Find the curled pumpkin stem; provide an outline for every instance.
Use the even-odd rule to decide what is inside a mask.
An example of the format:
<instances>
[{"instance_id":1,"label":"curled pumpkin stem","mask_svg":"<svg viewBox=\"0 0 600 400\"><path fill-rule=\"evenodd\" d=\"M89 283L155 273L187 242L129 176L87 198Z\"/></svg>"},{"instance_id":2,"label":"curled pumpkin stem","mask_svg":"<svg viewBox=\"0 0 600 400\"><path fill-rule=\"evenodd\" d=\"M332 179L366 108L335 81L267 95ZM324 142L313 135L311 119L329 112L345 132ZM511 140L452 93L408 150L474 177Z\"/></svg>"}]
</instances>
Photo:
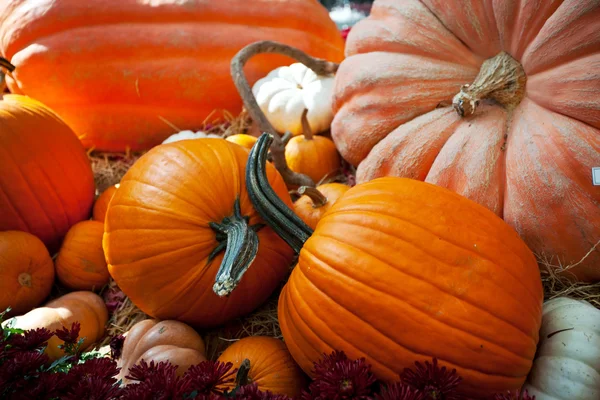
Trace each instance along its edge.
<instances>
[{"instance_id":1,"label":"curled pumpkin stem","mask_svg":"<svg viewBox=\"0 0 600 400\"><path fill-rule=\"evenodd\" d=\"M273 136L273 143L271 147L271 155L275 166L289 186L316 186L311 178L304 174L296 173L289 168L285 159L285 144L260 108L256 100L243 70L247 61L255 55L265 53L272 53L284 55L293 58L302 63L319 75L326 75L333 74L337 71L339 64L312 57L298 49L284 44L272 41L259 41L246 46L235 55L231 62L231 74L237 89L249 114L257 123L260 130Z\"/></svg>"},{"instance_id":2,"label":"curled pumpkin stem","mask_svg":"<svg viewBox=\"0 0 600 400\"><path fill-rule=\"evenodd\" d=\"M297 253L300 251L304 243L312 235L313 230L308 226L279 198L270 185L266 173L266 160L269 147L273 141L273 136L267 133L263 133L259 138L250 151L246 173L246 180L247 190L251 201L255 209L267 224Z\"/></svg>"},{"instance_id":3,"label":"curled pumpkin stem","mask_svg":"<svg viewBox=\"0 0 600 400\"><path fill-rule=\"evenodd\" d=\"M313 208L318 208L323 206L327 204L328 200L318 189L310 187L303 186L298 189L297 192L300 196L304 195L308 196L311 200L313 204Z\"/></svg>"},{"instance_id":4,"label":"curled pumpkin stem","mask_svg":"<svg viewBox=\"0 0 600 400\"><path fill-rule=\"evenodd\" d=\"M210 222L209 226L215 231L217 239L220 243L211 254L208 259L210 263L218 253L225 250L225 254L214 281L213 290L219 297L228 296L235 289L254 260L258 252L259 242L257 232L263 225L250 226L248 216L242 216L239 198L234 202L234 213L232 217L227 217L220 223Z\"/></svg>"},{"instance_id":5,"label":"curled pumpkin stem","mask_svg":"<svg viewBox=\"0 0 600 400\"><path fill-rule=\"evenodd\" d=\"M513 109L520 103L524 96L527 77L521 64L507 53L503 51L497 55L484 61L477 76L474 81L470 84L463 85L459 93L454 96L452 103L453 107L462 118L474 114L474 113L481 100L488 99L494 100L509 110Z\"/></svg>"}]
</instances>

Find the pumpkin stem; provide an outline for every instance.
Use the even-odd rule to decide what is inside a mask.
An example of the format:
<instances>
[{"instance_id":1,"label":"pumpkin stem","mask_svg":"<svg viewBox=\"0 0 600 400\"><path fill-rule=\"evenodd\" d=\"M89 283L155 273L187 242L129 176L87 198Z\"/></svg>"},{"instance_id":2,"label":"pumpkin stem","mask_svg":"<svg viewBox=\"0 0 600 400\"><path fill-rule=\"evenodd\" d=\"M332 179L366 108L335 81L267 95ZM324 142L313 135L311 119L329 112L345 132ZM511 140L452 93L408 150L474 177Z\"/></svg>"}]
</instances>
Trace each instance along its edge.
<instances>
[{"instance_id":1,"label":"pumpkin stem","mask_svg":"<svg viewBox=\"0 0 600 400\"><path fill-rule=\"evenodd\" d=\"M452 102L454 108L461 117L471 116L474 112L482 99L490 99L494 100L506 108L510 110L514 109L520 103L524 96L527 77L521 64L507 53L503 51L497 55L484 61L476 78L471 84L466 84L462 86L459 93L455 95Z\"/></svg>"},{"instance_id":2,"label":"pumpkin stem","mask_svg":"<svg viewBox=\"0 0 600 400\"><path fill-rule=\"evenodd\" d=\"M255 209L265 222L298 254L305 241L312 235L313 230L309 227L279 198L270 185L266 173L266 164L267 154L269 147L274 140L272 135L264 132L259 138L250 151L246 173L246 180L247 190L251 201Z\"/></svg>"},{"instance_id":3,"label":"pumpkin stem","mask_svg":"<svg viewBox=\"0 0 600 400\"><path fill-rule=\"evenodd\" d=\"M299 49L273 41L259 41L246 46L235 55L231 62L231 75L247 111L263 133L270 133L274 139L271 149L273 163L282 176L285 182L290 186L316 186L311 178L304 174L296 173L289 168L285 159L285 145L281 138L260 108L256 100L243 70L246 63L252 56L264 53L274 53L284 55L295 59L314 71L318 75L328 75L337 72L339 64L311 57Z\"/></svg>"},{"instance_id":4,"label":"pumpkin stem","mask_svg":"<svg viewBox=\"0 0 600 400\"><path fill-rule=\"evenodd\" d=\"M308 111L308 109L304 109L301 118L301 122L303 130L303 135L306 141L307 140L313 140L313 134L307 117Z\"/></svg>"},{"instance_id":5,"label":"pumpkin stem","mask_svg":"<svg viewBox=\"0 0 600 400\"><path fill-rule=\"evenodd\" d=\"M16 67L7 60L4 58L0 57L0 66L1 67L5 68L8 72L12 72L14 71ZM6 85L5 75L4 71L0 68L0 95L1 97L5 89Z\"/></svg>"},{"instance_id":6,"label":"pumpkin stem","mask_svg":"<svg viewBox=\"0 0 600 400\"><path fill-rule=\"evenodd\" d=\"M242 216L239 198L234 202L234 212L233 216L224 218L221 223L210 222L209 226L215 231L217 240L220 242L210 255L208 259L210 263L218 253L225 250L225 254L214 281L213 290L220 297L228 296L235 289L245 273L247 271L257 255L259 242L257 231L264 226L260 224L252 226L249 225L249 218L246 216Z\"/></svg>"},{"instance_id":7,"label":"pumpkin stem","mask_svg":"<svg viewBox=\"0 0 600 400\"><path fill-rule=\"evenodd\" d=\"M300 196L304 195L308 196L311 200L313 204L313 208L318 208L323 206L327 204L328 200L318 189L304 186L298 189L297 192Z\"/></svg>"},{"instance_id":8,"label":"pumpkin stem","mask_svg":"<svg viewBox=\"0 0 600 400\"><path fill-rule=\"evenodd\" d=\"M238 369L235 380L236 385L238 388L240 387L251 383L251 379L249 379L250 364L250 360L246 358L242 362L239 368Z\"/></svg>"}]
</instances>

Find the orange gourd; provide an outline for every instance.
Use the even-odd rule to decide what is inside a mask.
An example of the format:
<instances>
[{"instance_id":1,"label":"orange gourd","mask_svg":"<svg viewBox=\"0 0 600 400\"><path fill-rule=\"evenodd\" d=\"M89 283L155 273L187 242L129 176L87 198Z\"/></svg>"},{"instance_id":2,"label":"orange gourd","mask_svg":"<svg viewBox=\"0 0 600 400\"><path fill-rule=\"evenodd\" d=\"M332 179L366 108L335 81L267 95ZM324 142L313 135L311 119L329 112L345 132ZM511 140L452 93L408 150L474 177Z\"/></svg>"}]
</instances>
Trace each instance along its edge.
<instances>
[{"instance_id":1,"label":"orange gourd","mask_svg":"<svg viewBox=\"0 0 600 400\"><path fill-rule=\"evenodd\" d=\"M118 367L121 368L118 379L123 379L124 384L130 382L125 378L129 373L129 369L143 360L148 364L153 360L155 364L162 362L169 362L177 367L177 375L181 376L192 366L206 360L204 343L200 335L193 329L187 325L178 321L169 320L163 321L149 319L137 323L126 334L121 357L118 361Z\"/></svg>"},{"instance_id":2,"label":"orange gourd","mask_svg":"<svg viewBox=\"0 0 600 400\"><path fill-rule=\"evenodd\" d=\"M49 249L51 253L59 249L61 240L72 225L89 217L93 205L95 186L91 166L84 149L72 130L52 111L40 102L21 95L5 95L0 104L0 230L16 230L29 232L41 239Z\"/></svg>"},{"instance_id":3,"label":"orange gourd","mask_svg":"<svg viewBox=\"0 0 600 400\"><path fill-rule=\"evenodd\" d=\"M246 134L237 134L229 136L225 139L230 142L235 143L249 150L253 147L252 146L256 143L257 138L254 136Z\"/></svg>"},{"instance_id":4,"label":"orange gourd","mask_svg":"<svg viewBox=\"0 0 600 400\"><path fill-rule=\"evenodd\" d=\"M308 111L305 109L302 116L303 135L296 136L291 139L285 147L285 158L290 169L295 172L306 175L312 179L317 184L339 169L341 164L341 160L334 143L332 140L323 136L313 135L306 116Z\"/></svg>"},{"instance_id":5,"label":"orange gourd","mask_svg":"<svg viewBox=\"0 0 600 400\"><path fill-rule=\"evenodd\" d=\"M57 278L65 287L75 290L99 290L109 282L110 278L104 253L102 246L102 240L104 231L104 227L103 223L91 220L76 223L69 231L64 240L55 262Z\"/></svg>"},{"instance_id":6,"label":"orange gourd","mask_svg":"<svg viewBox=\"0 0 600 400\"><path fill-rule=\"evenodd\" d=\"M242 103L229 76L229 62L235 53L247 44L259 40L277 40L297 46L317 57L340 61L343 57L343 42L325 7L316 0L136 1L76 0L44 3L43 12L30 12L39 5L36 0L8 1L0 13L0 54L15 65L16 69L6 82L13 92L18 90L49 105L79 134L85 146L107 151L142 150L159 144L172 133L172 125L184 130L201 128L207 117L217 118L223 109L236 116L241 111ZM248 65L247 72L253 83L278 66L290 64L291 58L264 55Z\"/></svg>"},{"instance_id":7,"label":"orange gourd","mask_svg":"<svg viewBox=\"0 0 600 400\"><path fill-rule=\"evenodd\" d=\"M278 317L285 342L291 354L305 372L310 374L314 363L324 354L341 349L351 358L366 357L376 376L387 381L396 381L400 373L415 362L436 357L441 365L456 369L464 379L460 386L463 395L482 399L496 392L519 389L529 373L536 351L542 314L543 290L536 258L513 229L488 209L445 188L406 178L386 177L357 185L346 192L321 219L314 231L293 214L285 212L285 205L268 195L268 184L261 170L272 137L264 134L249 155L248 190L253 203L265 221L299 253L298 262L279 298Z\"/></svg>"},{"instance_id":8,"label":"orange gourd","mask_svg":"<svg viewBox=\"0 0 600 400\"><path fill-rule=\"evenodd\" d=\"M336 74L332 136L342 156L357 167L357 183L385 176L408 177L443 186L483 205L501 217L517 231L534 252L554 265L576 265L568 271L581 280L600 281L600 191L592 182L592 168L600 166L600 108L597 101L600 88L600 4L594 0L502 2L411 0L382 0L375 3L370 16L353 27L346 42L346 57Z\"/></svg>"},{"instance_id":9,"label":"orange gourd","mask_svg":"<svg viewBox=\"0 0 600 400\"><path fill-rule=\"evenodd\" d=\"M5 321L2 325L14 323L14 327L25 330L43 328L53 331L64 328L71 329L73 322L80 322L79 338L85 338L81 346L82 351L103 337L108 317L108 313L104 301L95 293L87 291L78 291L69 293L53 300L41 307L34 309L23 315ZM57 347L65 342L54 336L48 340L48 345L45 352L52 361L64 356L64 352Z\"/></svg>"},{"instance_id":10,"label":"orange gourd","mask_svg":"<svg viewBox=\"0 0 600 400\"><path fill-rule=\"evenodd\" d=\"M11 311L9 315L17 315L24 314L40 304L50 293L54 280L54 265L48 251L42 242L36 237L26 232L15 231L0 232L0 312L10 307Z\"/></svg>"},{"instance_id":11,"label":"orange gourd","mask_svg":"<svg viewBox=\"0 0 600 400\"><path fill-rule=\"evenodd\" d=\"M111 275L122 290L141 310L157 319L176 319L196 327L213 327L248 313L265 301L285 276L292 258L292 250L269 228L263 226L248 197L244 180L249 151L224 139L204 138L159 145L143 155L121 180L120 186L109 206L106 219L103 244ZM265 168L277 195L291 207L290 196L279 173L270 164Z\"/></svg>"},{"instance_id":12,"label":"orange gourd","mask_svg":"<svg viewBox=\"0 0 600 400\"><path fill-rule=\"evenodd\" d=\"M299 216L301 220L314 230L317 224L322 217L333 205L350 187L347 185L339 183L326 183L315 188L307 187L300 187L297 192L302 196L296 200L293 205L294 212Z\"/></svg>"},{"instance_id":13,"label":"orange gourd","mask_svg":"<svg viewBox=\"0 0 600 400\"><path fill-rule=\"evenodd\" d=\"M107 209L110 202L115 193L119 186L119 184L116 184L107 188L105 191L100 194L96 200L93 207L93 220L98 221L104 223Z\"/></svg>"},{"instance_id":14,"label":"orange gourd","mask_svg":"<svg viewBox=\"0 0 600 400\"><path fill-rule=\"evenodd\" d=\"M243 360L248 360L250 366L247 372L247 382L237 382L242 385L250 383L256 383L260 391L269 391L275 394L281 394L293 397L299 395L306 384L305 376L290 354L286 346L281 340L266 336L253 336L243 338L229 346L219 357L218 361L225 363L231 362L236 370L242 367ZM236 386L235 382L224 386L231 391Z\"/></svg>"}]
</instances>

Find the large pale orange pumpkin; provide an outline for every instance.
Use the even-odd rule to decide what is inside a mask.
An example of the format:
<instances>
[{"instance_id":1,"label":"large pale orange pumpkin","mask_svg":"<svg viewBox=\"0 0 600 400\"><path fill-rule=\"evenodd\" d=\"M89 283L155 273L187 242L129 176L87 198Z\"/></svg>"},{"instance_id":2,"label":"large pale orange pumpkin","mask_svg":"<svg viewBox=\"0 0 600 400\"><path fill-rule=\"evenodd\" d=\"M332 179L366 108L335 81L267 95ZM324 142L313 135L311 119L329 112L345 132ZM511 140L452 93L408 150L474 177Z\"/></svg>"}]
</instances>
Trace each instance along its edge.
<instances>
[{"instance_id":1,"label":"large pale orange pumpkin","mask_svg":"<svg viewBox=\"0 0 600 400\"><path fill-rule=\"evenodd\" d=\"M10 316L24 314L40 304L50 293L54 280L55 272L53 262L47 249L38 238L26 232L15 231L0 232L0 312L11 306Z\"/></svg>"},{"instance_id":2,"label":"large pale orange pumpkin","mask_svg":"<svg viewBox=\"0 0 600 400\"><path fill-rule=\"evenodd\" d=\"M571 270L579 279L591 281L600 280L600 233L600 189L592 184L592 167L600 166L600 5L597 0L468 1L456 0L376 0L370 16L353 27L346 44L346 57L336 74L332 136L342 156L358 167L357 182L364 182L382 176L400 176L422 180L448 188L487 207L514 227L535 253L557 265L578 264ZM486 90L508 88L505 93ZM449 106L453 103L464 118ZM479 107L469 116L478 102Z\"/></svg>"},{"instance_id":3,"label":"large pale orange pumpkin","mask_svg":"<svg viewBox=\"0 0 600 400\"><path fill-rule=\"evenodd\" d=\"M259 40L275 40L296 46L317 57L339 62L343 57L343 43L335 24L329 17L326 9L316 0L199 0L117 1L95 0L38 1L34 0L5 0L0 11L0 53L17 67L7 82L10 89L36 98L52 107L80 136L85 146L104 150L145 149L160 143L173 133L173 125L182 130L202 127L206 118L215 111L211 118L217 117L223 109L237 115L242 105L229 74L229 62L236 52L246 45ZM278 66L291 64L292 59L279 56L261 56L249 63L246 72L253 83Z\"/></svg>"},{"instance_id":4,"label":"large pale orange pumpkin","mask_svg":"<svg viewBox=\"0 0 600 400\"><path fill-rule=\"evenodd\" d=\"M250 312L265 301L285 276L293 255L291 249L268 227L261 227L262 221L252 206L246 190L245 175L248 151L240 146L222 139L205 138L175 142L155 147L139 159L123 178L109 206L106 218L103 244L111 275L122 290L141 310L158 319L176 319L197 327L215 326ZM280 174L269 163L266 170L276 193L290 207L291 200Z\"/></svg>"},{"instance_id":5,"label":"large pale orange pumpkin","mask_svg":"<svg viewBox=\"0 0 600 400\"><path fill-rule=\"evenodd\" d=\"M52 252L58 249L62 239L72 225L89 217L93 203L95 187L91 166L84 149L72 130L52 111L40 102L21 95L5 95L0 102L0 230L16 230L29 232L41 239Z\"/></svg>"},{"instance_id":6,"label":"large pale orange pumpkin","mask_svg":"<svg viewBox=\"0 0 600 400\"><path fill-rule=\"evenodd\" d=\"M64 328L70 329L75 321L80 323L79 337L84 339L81 349L83 350L103 337L108 316L108 312L104 302L99 296L92 292L86 291L78 291L69 293L53 300L41 307L32 310L25 314L6 321L2 325L14 323L14 327L25 330L43 328L53 331ZM45 352L52 361L64 356L64 351L57 347L65 342L54 336L49 339Z\"/></svg>"},{"instance_id":7,"label":"large pale orange pumpkin","mask_svg":"<svg viewBox=\"0 0 600 400\"><path fill-rule=\"evenodd\" d=\"M269 136L259 139L250 156L248 179L248 191L262 217L283 237L295 239L288 241L299 254L298 262L279 298L278 316L285 342L292 355L306 373L311 373L313 365L325 353L343 349L351 358L366 357L377 377L394 382L400 373L415 362L437 357L442 365L456 369L464 379L461 385L462 394L483 397L499 392L521 388L532 365L541 326L543 293L539 270L534 255L513 229L488 209L445 188L411 179L387 177L360 184L348 190L320 220L314 232L293 214L282 214L286 206L268 195L268 183L257 166L265 163Z\"/></svg>"}]
</instances>

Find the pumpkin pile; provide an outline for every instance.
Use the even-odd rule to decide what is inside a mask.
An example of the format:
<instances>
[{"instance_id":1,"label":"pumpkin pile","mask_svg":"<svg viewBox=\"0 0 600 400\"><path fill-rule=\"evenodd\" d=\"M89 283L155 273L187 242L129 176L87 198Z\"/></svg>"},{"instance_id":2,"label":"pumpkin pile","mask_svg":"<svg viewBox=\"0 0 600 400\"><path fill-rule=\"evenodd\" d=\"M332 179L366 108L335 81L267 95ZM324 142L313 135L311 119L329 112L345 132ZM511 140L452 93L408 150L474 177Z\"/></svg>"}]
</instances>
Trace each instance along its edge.
<instances>
[{"instance_id":1,"label":"pumpkin pile","mask_svg":"<svg viewBox=\"0 0 600 400\"><path fill-rule=\"evenodd\" d=\"M584 299L582 288L600 291L600 186L594 185L592 168L600 166L600 4L594 0L510 2L375 0L370 16L354 25L345 41L318 0L59 2L49 2L40 13L34 0L8 0L0 8L0 86L10 89L0 100L0 313L0 394L13 398L81 398L132 399L160 393L168 398L320 399L415 400L440 399L595 400L600 398L600 309ZM97 188L90 153L143 151L127 172L101 192ZM244 331L243 323L269 301L276 302L274 337ZM117 292L145 318L135 322L108 298ZM215 351L209 338L229 330L238 339ZM543 285L548 273L567 286L562 292ZM230 115L240 115L245 124L222 122Z\"/></svg>"}]
</instances>

